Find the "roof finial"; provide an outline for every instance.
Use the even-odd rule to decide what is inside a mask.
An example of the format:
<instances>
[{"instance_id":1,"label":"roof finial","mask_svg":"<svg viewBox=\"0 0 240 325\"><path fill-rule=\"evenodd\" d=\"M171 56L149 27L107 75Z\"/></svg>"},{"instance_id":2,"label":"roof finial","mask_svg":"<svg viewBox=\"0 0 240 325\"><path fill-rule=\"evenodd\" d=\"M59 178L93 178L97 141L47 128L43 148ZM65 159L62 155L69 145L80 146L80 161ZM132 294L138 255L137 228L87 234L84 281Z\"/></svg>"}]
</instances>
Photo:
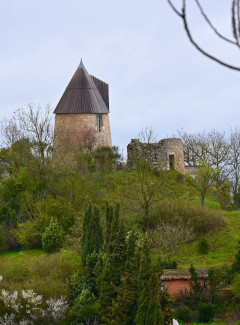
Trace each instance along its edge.
<instances>
[{"instance_id":1,"label":"roof finial","mask_svg":"<svg viewBox=\"0 0 240 325\"><path fill-rule=\"evenodd\" d=\"M84 68L83 61L82 63L82 59L81 57L80 63L78 68Z\"/></svg>"}]
</instances>

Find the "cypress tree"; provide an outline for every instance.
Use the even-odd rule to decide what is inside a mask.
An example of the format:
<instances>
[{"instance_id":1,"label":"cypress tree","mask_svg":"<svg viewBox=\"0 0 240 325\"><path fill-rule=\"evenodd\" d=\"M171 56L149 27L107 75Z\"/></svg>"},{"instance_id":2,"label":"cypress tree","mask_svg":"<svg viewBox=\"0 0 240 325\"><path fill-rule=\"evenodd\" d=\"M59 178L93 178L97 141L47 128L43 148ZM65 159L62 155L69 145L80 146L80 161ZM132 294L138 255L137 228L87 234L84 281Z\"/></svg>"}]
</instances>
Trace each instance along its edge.
<instances>
[{"instance_id":1,"label":"cypress tree","mask_svg":"<svg viewBox=\"0 0 240 325\"><path fill-rule=\"evenodd\" d=\"M106 209L106 226L105 239L105 243L107 249L108 246L110 237L111 227L113 216L113 209L107 202Z\"/></svg>"},{"instance_id":2,"label":"cypress tree","mask_svg":"<svg viewBox=\"0 0 240 325\"><path fill-rule=\"evenodd\" d=\"M235 256L234 263L233 261L232 268L232 272L233 274L238 273L240 273L240 241L238 241L238 250Z\"/></svg>"},{"instance_id":3,"label":"cypress tree","mask_svg":"<svg viewBox=\"0 0 240 325\"><path fill-rule=\"evenodd\" d=\"M88 257L95 251L97 253L99 252L102 246L103 241L102 230L100 225L100 221L99 210L95 207L94 206L94 211L92 211L92 206L93 205L89 204L85 212L83 223L82 245L82 260L84 264L85 265L86 265Z\"/></svg>"},{"instance_id":4,"label":"cypress tree","mask_svg":"<svg viewBox=\"0 0 240 325\"><path fill-rule=\"evenodd\" d=\"M120 284L121 274L122 276L125 260L125 231L122 219L119 218L119 210L121 206L117 205L112 221L107 254L106 255L106 261L104 269L97 282L100 294L99 296L99 300L102 307L102 324L109 324L112 319L112 307L113 303L117 296L117 289Z\"/></svg>"},{"instance_id":5,"label":"cypress tree","mask_svg":"<svg viewBox=\"0 0 240 325\"><path fill-rule=\"evenodd\" d=\"M159 265L154 265L150 258L150 251L149 246L146 239L144 244L141 256L139 275L138 282L138 292L137 309L135 319L135 325L159 325L164 324L164 316L161 307L161 278L160 280L161 273L161 269Z\"/></svg>"},{"instance_id":6,"label":"cypress tree","mask_svg":"<svg viewBox=\"0 0 240 325\"><path fill-rule=\"evenodd\" d=\"M117 290L117 297L113 303L112 312L112 318L111 325L128 325L133 324L134 314L136 307L137 297L138 283L137 278L139 266L139 256L136 244L136 236L135 231L131 231L127 240L126 259L125 263L124 272L121 278L121 283Z\"/></svg>"}]
</instances>

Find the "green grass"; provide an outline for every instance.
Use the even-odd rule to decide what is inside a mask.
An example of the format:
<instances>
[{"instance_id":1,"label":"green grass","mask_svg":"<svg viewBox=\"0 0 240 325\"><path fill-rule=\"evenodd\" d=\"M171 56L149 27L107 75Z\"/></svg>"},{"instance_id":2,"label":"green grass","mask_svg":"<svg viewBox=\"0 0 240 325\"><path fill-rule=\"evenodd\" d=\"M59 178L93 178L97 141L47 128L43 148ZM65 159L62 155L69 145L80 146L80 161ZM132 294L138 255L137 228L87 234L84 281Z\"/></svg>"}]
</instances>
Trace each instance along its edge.
<instances>
[{"instance_id":1,"label":"green grass","mask_svg":"<svg viewBox=\"0 0 240 325\"><path fill-rule=\"evenodd\" d=\"M240 238L240 211L230 211L232 212L224 211L224 218L226 222L226 226L216 233L209 234L206 238L209 242L210 246L210 252L206 255L201 255L197 253L197 241L190 244L186 244L181 250L177 259L179 267L184 268L189 268L192 262L196 267L210 268L209 267L225 265L230 265L232 262L238 246L238 241Z\"/></svg>"},{"instance_id":2,"label":"green grass","mask_svg":"<svg viewBox=\"0 0 240 325\"><path fill-rule=\"evenodd\" d=\"M59 253L51 254L47 254L40 250L24 250L26 251L11 252L0 255L0 275L3 276L3 280L0 284L0 290L3 288L12 292L15 290L19 291L28 289L32 289L39 294L41 294L45 297L60 297L61 295L66 296L68 295L68 289L67 280L71 274L82 270L81 258L79 254L73 251L67 250L63 250Z\"/></svg>"},{"instance_id":3,"label":"green grass","mask_svg":"<svg viewBox=\"0 0 240 325\"><path fill-rule=\"evenodd\" d=\"M0 255L0 259L1 257L14 258L20 258L20 260L23 256L27 257L31 257L38 256L45 254L43 250L39 249L28 249L24 250L14 251L9 252L5 252L1 254Z\"/></svg>"}]
</instances>

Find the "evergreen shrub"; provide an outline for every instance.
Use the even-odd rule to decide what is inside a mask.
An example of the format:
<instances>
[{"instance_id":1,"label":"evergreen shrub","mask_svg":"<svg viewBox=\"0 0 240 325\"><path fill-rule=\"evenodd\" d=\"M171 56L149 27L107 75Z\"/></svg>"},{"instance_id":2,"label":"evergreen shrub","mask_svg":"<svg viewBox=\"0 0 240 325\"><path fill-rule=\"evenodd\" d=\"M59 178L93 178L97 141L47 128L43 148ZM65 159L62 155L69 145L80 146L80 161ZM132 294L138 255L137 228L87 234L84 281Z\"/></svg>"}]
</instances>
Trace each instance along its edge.
<instances>
[{"instance_id":1,"label":"evergreen shrub","mask_svg":"<svg viewBox=\"0 0 240 325\"><path fill-rule=\"evenodd\" d=\"M61 248L63 243L64 233L62 227L60 226L59 225L56 219L51 218L50 224L46 229L43 235L42 236L42 245L44 250L48 253L53 253L59 251Z\"/></svg>"},{"instance_id":2,"label":"evergreen shrub","mask_svg":"<svg viewBox=\"0 0 240 325\"><path fill-rule=\"evenodd\" d=\"M209 252L209 243L207 239L203 238L199 241L198 246L198 253L201 254L208 254Z\"/></svg>"},{"instance_id":3,"label":"evergreen shrub","mask_svg":"<svg viewBox=\"0 0 240 325\"><path fill-rule=\"evenodd\" d=\"M175 317L179 320L183 321L185 324L185 322L189 322L190 320L190 311L188 307L186 306L181 306L177 307L177 308L175 312Z\"/></svg>"},{"instance_id":4,"label":"evergreen shrub","mask_svg":"<svg viewBox=\"0 0 240 325\"><path fill-rule=\"evenodd\" d=\"M204 322L208 322L212 319L214 318L215 312L215 306L211 304L207 303L203 303L200 305L199 314L199 321Z\"/></svg>"}]
</instances>

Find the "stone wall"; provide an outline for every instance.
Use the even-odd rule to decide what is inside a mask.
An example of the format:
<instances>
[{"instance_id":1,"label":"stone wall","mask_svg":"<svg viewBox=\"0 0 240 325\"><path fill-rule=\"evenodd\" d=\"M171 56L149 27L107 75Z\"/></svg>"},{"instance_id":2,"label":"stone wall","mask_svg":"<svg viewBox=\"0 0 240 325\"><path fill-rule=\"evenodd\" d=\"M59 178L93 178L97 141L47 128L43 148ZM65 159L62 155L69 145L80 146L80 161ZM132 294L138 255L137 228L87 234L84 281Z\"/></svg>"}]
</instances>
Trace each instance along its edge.
<instances>
[{"instance_id":1,"label":"stone wall","mask_svg":"<svg viewBox=\"0 0 240 325\"><path fill-rule=\"evenodd\" d=\"M185 173L184 159L183 148L181 139L177 138L169 138L161 140L157 143L142 143L137 139L132 139L127 147L128 159L128 166L133 169L136 159L142 159L147 160L150 166L158 170L167 170L174 169L178 171L183 174Z\"/></svg>"},{"instance_id":2,"label":"stone wall","mask_svg":"<svg viewBox=\"0 0 240 325\"><path fill-rule=\"evenodd\" d=\"M54 145L55 149L65 143L68 145L76 146L79 144L78 141L83 133L87 130L91 130L95 135L97 139L95 147L102 146L112 146L111 133L110 129L109 114L102 114L102 132L97 132L96 114L55 114L55 121L54 136L55 140Z\"/></svg>"}]
</instances>

